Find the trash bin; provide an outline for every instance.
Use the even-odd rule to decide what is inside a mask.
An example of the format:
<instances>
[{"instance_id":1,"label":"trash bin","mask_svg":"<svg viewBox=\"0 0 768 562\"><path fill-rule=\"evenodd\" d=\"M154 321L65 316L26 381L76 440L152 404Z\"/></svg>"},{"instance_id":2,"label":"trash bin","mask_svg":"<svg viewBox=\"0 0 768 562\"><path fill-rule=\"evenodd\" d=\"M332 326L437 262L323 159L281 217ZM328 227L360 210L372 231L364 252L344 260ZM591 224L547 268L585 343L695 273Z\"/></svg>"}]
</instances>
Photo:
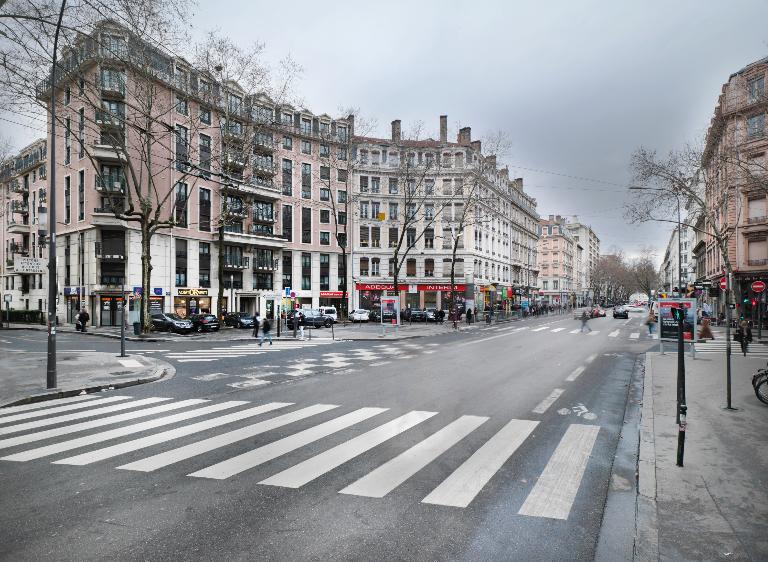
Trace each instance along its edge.
<instances>
[{"instance_id":1,"label":"trash bin","mask_svg":"<svg viewBox=\"0 0 768 562\"><path fill-rule=\"evenodd\" d=\"M139 322L134 322L133 325L133 331L134 335L141 335L141 323Z\"/></svg>"}]
</instances>

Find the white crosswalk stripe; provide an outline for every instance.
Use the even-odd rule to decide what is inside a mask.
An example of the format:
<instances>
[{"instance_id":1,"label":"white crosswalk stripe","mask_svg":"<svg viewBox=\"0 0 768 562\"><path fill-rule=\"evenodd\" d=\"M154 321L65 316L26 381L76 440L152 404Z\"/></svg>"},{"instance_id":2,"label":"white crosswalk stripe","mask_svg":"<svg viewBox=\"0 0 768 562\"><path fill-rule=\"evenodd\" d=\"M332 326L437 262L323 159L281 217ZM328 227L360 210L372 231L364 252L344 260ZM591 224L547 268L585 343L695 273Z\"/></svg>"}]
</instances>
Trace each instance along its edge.
<instances>
[{"instance_id":1,"label":"white crosswalk stripe","mask_svg":"<svg viewBox=\"0 0 768 562\"><path fill-rule=\"evenodd\" d=\"M408 494L413 487L402 486L407 482L417 481L420 495L414 502L457 508L469 507L507 462L530 464L516 458L540 421L507 419L501 429L490 431L489 416L458 415L437 423L438 412L416 410L398 414L384 407L363 407L315 421L311 418L342 407L321 403L297 408L293 403L271 402L258 405L243 401L176 400L171 398L134 399L129 397L110 403L107 397L94 397L31 410L17 410L9 415L42 411L51 412L9 427L25 426L18 436L0 439L0 449L23 447L0 460L23 463L81 448L75 455L50 459L52 465L71 465L84 467L133 453L135 458L125 464L114 462L113 468L137 473L153 471L186 462L182 470L191 477L224 480L264 465L267 472L273 460L286 456L290 462L277 473L258 474L258 484L291 488L325 486L321 477L346 466L345 483L334 490L342 495L379 498L392 494ZM540 477L517 478L503 483L509 486L523 487L528 496L518 513L529 516L568 519L600 427L584 425L570 425ZM449 454L471 435L482 439L467 458ZM252 445L250 439L303 421L302 427ZM389 418L362 432L354 431L357 424L385 415ZM543 413L564 391L557 388L534 412ZM381 445L391 442L402 451L391 459ZM315 442L320 450L308 458L299 451ZM173 442L205 433L205 438L174 447ZM345 435L347 429L353 434L323 448L325 438ZM421 424L430 425L423 437L408 431ZM80 412L60 409L75 404L90 405ZM205 455L217 450L226 453L214 462ZM401 438L410 441L405 450L396 443ZM24 450L23 446L42 441L47 443ZM443 476L437 481L431 481L436 471ZM254 423L250 419L260 416L268 417ZM349 462L365 456L365 463ZM352 350L363 356L367 350ZM290 463L294 455L302 458Z\"/></svg>"},{"instance_id":2,"label":"white crosswalk stripe","mask_svg":"<svg viewBox=\"0 0 768 562\"><path fill-rule=\"evenodd\" d=\"M63 406L53 407L43 410L38 410L4 417L0 418L0 423L8 423L20 420L46 416L52 414L81 409L85 409L91 407L91 403L76 403ZM112 396L100 399L100 404L122 401L130 399L128 396Z\"/></svg>"},{"instance_id":3,"label":"white crosswalk stripe","mask_svg":"<svg viewBox=\"0 0 768 562\"><path fill-rule=\"evenodd\" d=\"M534 328L536 329L531 329L531 332L538 332L549 329L549 326L542 326L544 327Z\"/></svg>"},{"instance_id":4,"label":"white crosswalk stripe","mask_svg":"<svg viewBox=\"0 0 768 562\"><path fill-rule=\"evenodd\" d=\"M267 345L259 346L258 342L228 346L224 346L164 354L163 357L180 363L201 362L209 362L224 359L254 356L266 353L272 353L320 346L338 343L338 340L323 338L322 339L289 341L276 340L273 346Z\"/></svg>"},{"instance_id":5,"label":"white crosswalk stripe","mask_svg":"<svg viewBox=\"0 0 768 562\"><path fill-rule=\"evenodd\" d=\"M616 337L619 335L620 331L621 330L616 330L608 334L609 337Z\"/></svg>"},{"instance_id":6,"label":"white crosswalk stripe","mask_svg":"<svg viewBox=\"0 0 768 562\"><path fill-rule=\"evenodd\" d=\"M565 328L559 327L561 328L556 328L551 330L552 333L556 333L565 330Z\"/></svg>"},{"instance_id":7,"label":"white crosswalk stripe","mask_svg":"<svg viewBox=\"0 0 768 562\"><path fill-rule=\"evenodd\" d=\"M96 396L92 394L85 394L72 397L21 405L2 408L0 410L0 417L5 415L24 411L35 410L43 408L49 408L53 406L57 406L64 404L94 399Z\"/></svg>"},{"instance_id":8,"label":"white crosswalk stripe","mask_svg":"<svg viewBox=\"0 0 768 562\"><path fill-rule=\"evenodd\" d=\"M695 353L703 353L726 354L727 344L725 341L708 341L706 342L700 342L695 344ZM768 357L768 346L754 343L748 346L747 356L762 357ZM732 342L731 348L732 354L743 356L739 342ZM686 345L686 351L689 348Z\"/></svg>"}]
</instances>

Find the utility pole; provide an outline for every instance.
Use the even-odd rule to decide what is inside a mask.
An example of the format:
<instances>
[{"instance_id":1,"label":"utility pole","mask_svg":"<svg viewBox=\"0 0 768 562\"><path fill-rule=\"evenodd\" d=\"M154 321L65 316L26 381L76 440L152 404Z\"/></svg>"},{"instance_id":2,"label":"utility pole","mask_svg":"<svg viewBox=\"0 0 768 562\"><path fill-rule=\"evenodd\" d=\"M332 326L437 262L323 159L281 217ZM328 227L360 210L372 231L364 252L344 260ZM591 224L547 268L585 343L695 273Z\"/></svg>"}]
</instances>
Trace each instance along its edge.
<instances>
[{"instance_id":1,"label":"utility pole","mask_svg":"<svg viewBox=\"0 0 768 562\"><path fill-rule=\"evenodd\" d=\"M731 303L732 281L732 275L728 270L727 275L725 295L726 305L726 386L726 392L727 400L726 409L733 410L732 403L731 378L732 378L731 367L731 357L732 353L731 342Z\"/></svg>"},{"instance_id":2,"label":"utility pole","mask_svg":"<svg viewBox=\"0 0 768 562\"><path fill-rule=\"evenodd\" d=\"M47 356L46 387L50 389L57 387L56 344L56 311L58 289L57 282L56 243L56 127L56 100L57 58L58 42L66 0L62 0L54 38L51 74L51 106L50 111L51 117L49 195L49 228L50 232L48 269L49 279L48 285Z\"/></svg>"}]
</instances>

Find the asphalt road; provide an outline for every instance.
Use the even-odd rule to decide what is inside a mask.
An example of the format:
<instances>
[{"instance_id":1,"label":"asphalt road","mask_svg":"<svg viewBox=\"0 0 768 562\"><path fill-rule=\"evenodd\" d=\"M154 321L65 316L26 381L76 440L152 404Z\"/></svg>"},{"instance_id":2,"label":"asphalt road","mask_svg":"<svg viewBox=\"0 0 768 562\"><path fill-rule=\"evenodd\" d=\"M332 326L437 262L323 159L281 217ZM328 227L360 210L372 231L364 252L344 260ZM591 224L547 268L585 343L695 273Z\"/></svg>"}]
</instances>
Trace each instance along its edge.
<instances>
[{"instance_id":1,"label":"asphalt road","mask_svg":"<svg viewBox=\"0 0 768 562\"><path fill-rule=\"evenodd\" d=\"M0 560L123 560L564 560L588 560L594 558L614 456L625 411L630 380L637 358L653 344L642 330L642 314L628 320L592 319L592 333L572 333L581 323L564 315L398 342L279 342L261 349L249 340L204 340L129 344L129 353L150 353L172 362L178 371L173 380L101 394L90 400L30 410L0 413ZM119 342L73 334L59 337L60 349L119 350ZM1 346L44 352L43 333L3 332ZM131 397L101 404L106 398Z\"/></svg>"}]
</instances>

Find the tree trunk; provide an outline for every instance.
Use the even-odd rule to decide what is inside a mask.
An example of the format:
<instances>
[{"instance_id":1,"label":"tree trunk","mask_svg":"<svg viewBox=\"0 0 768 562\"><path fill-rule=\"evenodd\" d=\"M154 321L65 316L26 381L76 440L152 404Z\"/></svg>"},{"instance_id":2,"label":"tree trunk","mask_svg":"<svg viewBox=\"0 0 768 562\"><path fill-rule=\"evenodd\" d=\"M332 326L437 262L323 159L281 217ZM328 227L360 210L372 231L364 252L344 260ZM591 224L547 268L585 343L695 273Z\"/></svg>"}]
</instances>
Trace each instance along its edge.
<instances>
[{"instance_id":1,"label":"tree trunk","mask_svg":"<svg viewBox=\"0 0 768 562\"><path fill-rule=\"evenodd\" d=\"M450 278L451 285L450 312L457 312L456 301L455 276L455 271L456 255L458 244L459 239L457 236L454 241L452 253L451 267Z\"/></svg>"},{"instance_id":2,"label":"tree trunk","mask_svg":"<svg viewBox=\"0 0 768 562\"><path fill-rule=\"evenodd\" d=\"M223 219L221 219L218 231L218 281L217 304L217 317L223 319L224 287L224 264L225 260L224 249L224 242L225 224Z\"/></svg>"},{"instance_id":3,"label":"tree trunk","mask_svg":"<svg viewBox=\"0 0 768 562\"><path fill-rule=\"evenodd\" d=\"M393 283L394 296L399 297L399 270L398 255L397 250L393 256L394 260ZM401 308L404 303L400 303ZM383 315L383 309L382 312Z\"/></svg>"},{"instance_id":4,"label":"tree trunk","mask_svg":"<svg viewBox=\"0 0 768 562\"><path fill-rule=\"evenodd\" d=\"M150 332L151 325L149 307L149 303L151 292L151 274L152 270L151 257L151 240L152 234L148 225L142 223L141 232L141 242L142 254L141 258L142 264L142 288L140 320L142 333L146 334Z\"/></svg>"},{"instance_id":5,"label":"tree trunk","mask_svg":"<svg viewBox=\"0 0 768 562\"><path fill-rule=\"evenodd\" d=\"M343 275L341 279L341 285L342 297L341 306L342 310L340 312L343 317L343 324L345 327L348 314L347 278L347 266L346 243L342 248L342 265Z\"/></svg>"}]
</instances>

